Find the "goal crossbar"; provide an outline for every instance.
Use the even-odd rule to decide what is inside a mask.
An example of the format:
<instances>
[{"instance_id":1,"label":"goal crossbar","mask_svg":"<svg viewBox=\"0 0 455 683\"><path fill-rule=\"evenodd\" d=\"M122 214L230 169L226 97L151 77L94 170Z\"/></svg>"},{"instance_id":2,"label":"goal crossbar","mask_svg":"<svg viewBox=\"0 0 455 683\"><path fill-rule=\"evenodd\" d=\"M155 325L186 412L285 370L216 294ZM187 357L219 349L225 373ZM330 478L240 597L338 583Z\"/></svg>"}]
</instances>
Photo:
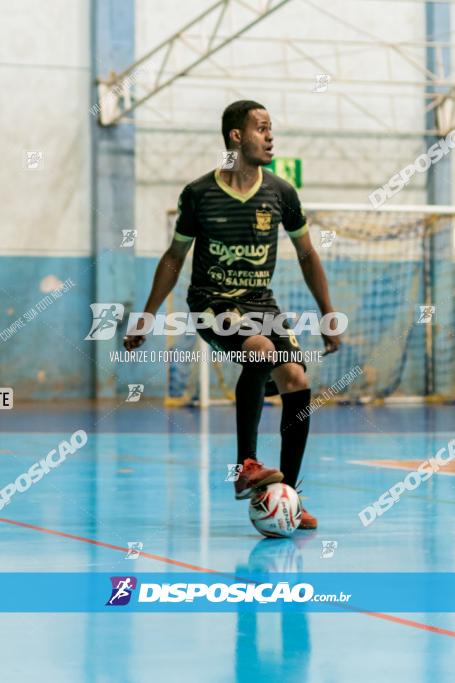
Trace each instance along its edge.
<instances>
[{"instance_id":1,"label":"goal crossbar","mask_svg":"<svg viewBox=\"0 0 455 683\"><path fill-rule=\"evenodd\" d=\"M351 212L364 212L381 213L385 212L396 213L420 213L434 215L455 215L455 205L383 205L375 209L371 204L327 203L319 203L303 202L303 208L308 211L328 211Z\"/></svg>"}]
</instances>

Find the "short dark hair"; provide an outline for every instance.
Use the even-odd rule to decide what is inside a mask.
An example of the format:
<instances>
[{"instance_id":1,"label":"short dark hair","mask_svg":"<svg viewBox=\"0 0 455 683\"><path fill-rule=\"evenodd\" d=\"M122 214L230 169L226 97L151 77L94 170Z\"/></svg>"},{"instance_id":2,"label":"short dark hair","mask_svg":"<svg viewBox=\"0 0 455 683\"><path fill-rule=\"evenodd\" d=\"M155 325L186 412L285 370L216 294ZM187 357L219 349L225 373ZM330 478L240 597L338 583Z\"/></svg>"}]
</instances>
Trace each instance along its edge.
<instances>
[{"instance_id":1,"label":"short dark hair","mask_svg":"<svg viewBox=\"0 0 455 683\"><path fill-rule=\"evenodd\" d=\"M243 129L245 122L250 110L257 109L266 109L265 106L255 101L247 100L240 100L232 103L224 110L222 117L222 133L226 148L229 148L230 141L229 134L232 129Z\"/></svg>"}]
</instances>

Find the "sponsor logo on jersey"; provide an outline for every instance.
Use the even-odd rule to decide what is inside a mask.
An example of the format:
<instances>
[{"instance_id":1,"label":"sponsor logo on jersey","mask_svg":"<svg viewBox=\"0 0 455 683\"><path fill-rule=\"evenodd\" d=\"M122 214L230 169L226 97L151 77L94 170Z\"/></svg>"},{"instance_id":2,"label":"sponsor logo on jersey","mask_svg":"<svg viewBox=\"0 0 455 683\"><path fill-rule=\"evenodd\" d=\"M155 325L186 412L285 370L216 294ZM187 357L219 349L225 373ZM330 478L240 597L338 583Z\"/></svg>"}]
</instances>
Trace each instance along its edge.
<instances>
[{"instance_id":1,"label":"sponsor logo on jersey","mask_svg":"<svg viewBox=\"0 0 455 683\"><path fill-rule=\"evenodd\" d=\"M231 245L227 245L220 241L210 240L209 250L211 254L219 257L219 263L225 263L229 266L236 261L243 260L255 265L261 265L265 263L268 257L270 245L261 244L257 245L247 244Z\"/></svg>"}]
</instances>

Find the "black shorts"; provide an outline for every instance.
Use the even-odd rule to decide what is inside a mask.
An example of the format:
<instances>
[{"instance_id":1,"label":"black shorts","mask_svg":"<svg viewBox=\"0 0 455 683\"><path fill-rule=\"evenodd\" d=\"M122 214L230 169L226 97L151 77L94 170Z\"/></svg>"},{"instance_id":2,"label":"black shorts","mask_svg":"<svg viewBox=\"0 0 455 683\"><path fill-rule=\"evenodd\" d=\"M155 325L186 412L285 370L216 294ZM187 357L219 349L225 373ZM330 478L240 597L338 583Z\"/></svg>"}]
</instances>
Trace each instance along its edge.
<instances>
[{"instance_id":1,"label":"black shorts","mask_svg":"<svg viewBox=\"0 0 455 683\"><path fill-rule=\"evenodd\" d=\"M271 360L272 369L291 362L298 363L306 370L306 366L303 360L303 353L295 336L286 319L282 324L283 329L289 330L286 334L278 334L274 329L268 334L258 333L271 341L275 348ZM238 331L232 334L220 334L212 328L198 329L199 336L215 350L234 353L242 351L242 345L248 339L248 335L242 334ZM265 307L263 301L257 309L253 306L231 301L219 300L212 300L201 313L208 311L216 316L229 311L234 312L241 316L254 310L266 313L281 314L280 310L273 299ZM267 395L274 395L269 393L272 387L268 386ZM226 320L225 330L229 328L229 324ZM234 358L234 362L240 362Z\"/></svg>"}]
</instances>

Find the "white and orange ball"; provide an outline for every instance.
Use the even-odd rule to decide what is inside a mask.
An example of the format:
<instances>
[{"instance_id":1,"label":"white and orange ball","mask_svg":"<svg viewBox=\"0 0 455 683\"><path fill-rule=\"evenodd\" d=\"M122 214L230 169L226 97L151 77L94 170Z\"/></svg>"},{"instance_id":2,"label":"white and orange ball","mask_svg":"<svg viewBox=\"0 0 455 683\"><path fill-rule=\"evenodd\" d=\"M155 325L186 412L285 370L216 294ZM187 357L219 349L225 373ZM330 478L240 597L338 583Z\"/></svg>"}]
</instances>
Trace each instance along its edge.
<instances>
[{"instance_id":1,"label":"white and orange ball","mask_svg":"<svg viewBox=\"0 0 455 683\"><path fill-rule=\"evenodd\" d=\"M263 489L257 491L250 500L249 511L250 520L255 528L266 537L290 537L299 526L301 518L301 507L299 497L296 491L288 485L281 483L275 483L267 486Z\"/></svg>"}]
</instances>

